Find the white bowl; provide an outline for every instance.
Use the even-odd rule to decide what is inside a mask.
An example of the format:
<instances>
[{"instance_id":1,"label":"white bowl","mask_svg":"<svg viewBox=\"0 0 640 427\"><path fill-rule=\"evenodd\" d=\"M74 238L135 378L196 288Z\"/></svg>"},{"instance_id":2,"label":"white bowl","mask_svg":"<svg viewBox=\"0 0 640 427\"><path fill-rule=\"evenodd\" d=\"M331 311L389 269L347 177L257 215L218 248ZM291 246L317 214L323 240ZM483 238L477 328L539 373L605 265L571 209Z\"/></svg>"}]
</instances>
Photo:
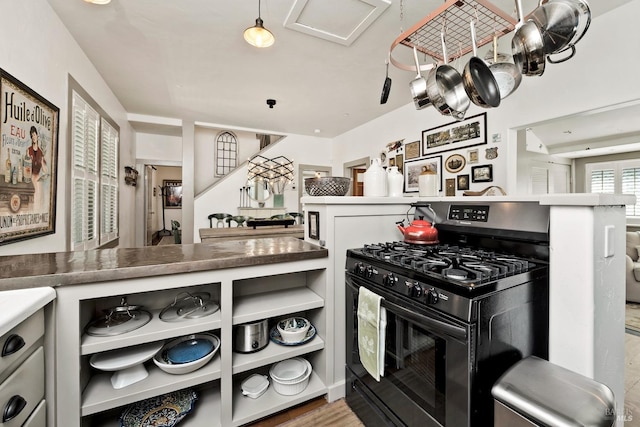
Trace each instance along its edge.
<instances>
[{"instance_id":1,"label":"white bowl","mask_svg":"<svg viewBox=\"0 0 640 427\"><path fill-rule=\"evenodd\" d=\"M213 358L220 346L220 341L218 337L212 334L204 333L200 333L178 338L168 343L154 356L153 361L161 370L170 374L185 374L196 370L204 366ZM183 342L191 339L205 339L210 340L213 344L213 349L208 353L199 359L185 363L179 363L175 364L170 362L166 357L166 351Z\"/></svg>"},{"instance_id":2,"label":"white bowl","mask_svg":"<svg viewBox=\"0 0 640 427\"><path fill-rule=\"evenodd\" d=\"M300 317L293 317L281 320L277 324L277 328L283 341L289 343L301 342L306 336L311 324L307 319Z\"/></svg>"},{"instance_id":3,"label":"white bowl","mask_svg":"<svg viewBox=\"0 0 640 427\"><path fill-rule=\"evenodd\" d=\"M305 359L298 357L294 357L294 358L283 360L272 365L269 372L270 377L282 383L295 383L305 376L308 366Z\"/></svg>"},{"instance_id":4,"label":"white bowl","mask_svg":"<svg viewBox=\"0 0 640 427\"><path fill-rule=\"evenodd\" d=\"M297 379L295 383L283 383L274 378L273 376L271 377L274 390L281 395L285 395L289 396L298 394L304 391L308 385L312 371L312 366L308 361L303 359L307 366L305 374L301 378Z\"/></svg>"}]
</instances>

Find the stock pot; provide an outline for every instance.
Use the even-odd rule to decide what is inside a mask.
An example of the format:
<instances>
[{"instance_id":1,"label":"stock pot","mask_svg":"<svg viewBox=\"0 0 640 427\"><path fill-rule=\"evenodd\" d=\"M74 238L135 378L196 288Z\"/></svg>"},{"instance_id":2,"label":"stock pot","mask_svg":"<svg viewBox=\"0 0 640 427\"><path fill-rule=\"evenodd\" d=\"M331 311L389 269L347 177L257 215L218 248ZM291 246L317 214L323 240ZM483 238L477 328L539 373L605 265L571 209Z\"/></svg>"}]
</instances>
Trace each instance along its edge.
<instances>
[{"instance_id":1,"label":"stock pot","mask_svg":"<svg viewBox=\"0 0 640 427\"><path fill-rule=\"evenodd\" d=\"M568 49L572 49L572 57L575 52L574 45L584 36L591 22L591 14L589 6L586 0L550 0L549 2L542 4L531 13L529 20L536 23L541 32L543 38L545 49L545 53L548 55L562 52Z\"/></svg>"},{"instance_id":2,"label":"stock pot","mask_svg":"<svg viewBox=\"0 0 640 427\"><path fill-rule=\"evenodd\" d=\"M546 58L544 48L544 43L539 28L534 22L530 21L524 22L521 0L516 0L516 7L519 20L512 41L512 50L514 61L522 75L533 76L540 76L544 73Z\"/></svg>"},{"instance_id":3,"label":"stock pot","mask_svg":"<svg viewBox=\"0 0 640 427\"><path fill-rule=\"evenodd\" d=\"M441 40L443 52L444 63L431 69L427 79L427 91L428 97L435 108L443 115L450 115L458 120L463 119L470 104L470 100L465 90L463 79L460 73L453 67L447 64L447 54L444 33L441 33Z\"/></svg>"}]
</instances>

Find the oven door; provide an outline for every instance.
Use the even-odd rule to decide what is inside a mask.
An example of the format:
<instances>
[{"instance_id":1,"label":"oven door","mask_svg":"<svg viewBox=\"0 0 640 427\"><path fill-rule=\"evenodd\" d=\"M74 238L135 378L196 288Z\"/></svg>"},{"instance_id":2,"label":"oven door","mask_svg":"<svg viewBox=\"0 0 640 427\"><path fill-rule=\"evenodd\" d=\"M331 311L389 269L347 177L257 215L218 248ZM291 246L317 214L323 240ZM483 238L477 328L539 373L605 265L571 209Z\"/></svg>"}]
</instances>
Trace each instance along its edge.
<instances>
[{"instance_id":1,"label":"oven door","mask_svg":"<svg viewBox=\"0 0 640 427\"><path fill-rule=\"evenodd\" d=\"M373 414L379 415L386 425L432 427L464 427L469 426L472 354L469 336L475 332L472 327L424 307L410 305L384 289L348 272L346 278L346 302L347 400L358 415L365 419ZM378 383L361 364L358 349L357 317L358 289L363 285L384 298L382 304L387 313L386 341L384 375Z\"/></svg>"}]
</instances>

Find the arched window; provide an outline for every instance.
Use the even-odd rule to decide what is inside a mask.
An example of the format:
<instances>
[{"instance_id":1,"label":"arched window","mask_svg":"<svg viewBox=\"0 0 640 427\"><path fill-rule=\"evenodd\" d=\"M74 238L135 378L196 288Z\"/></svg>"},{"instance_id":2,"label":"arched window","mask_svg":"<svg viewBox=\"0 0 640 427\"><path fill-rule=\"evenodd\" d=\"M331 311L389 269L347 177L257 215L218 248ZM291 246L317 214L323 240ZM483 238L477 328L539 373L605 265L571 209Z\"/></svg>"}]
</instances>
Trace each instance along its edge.
<instances>
[{"instance_id":1,"label":"arched window","mask_svg":"<svg viewBox=\"0 0 640 427\"><path fill-rule=\"evenodd\" d=\"M216 163L215 176L224 176L237 167L237 140L235 135L228 131L224 131L219 134L216 139Z\"/></svg>"}]
</instances>

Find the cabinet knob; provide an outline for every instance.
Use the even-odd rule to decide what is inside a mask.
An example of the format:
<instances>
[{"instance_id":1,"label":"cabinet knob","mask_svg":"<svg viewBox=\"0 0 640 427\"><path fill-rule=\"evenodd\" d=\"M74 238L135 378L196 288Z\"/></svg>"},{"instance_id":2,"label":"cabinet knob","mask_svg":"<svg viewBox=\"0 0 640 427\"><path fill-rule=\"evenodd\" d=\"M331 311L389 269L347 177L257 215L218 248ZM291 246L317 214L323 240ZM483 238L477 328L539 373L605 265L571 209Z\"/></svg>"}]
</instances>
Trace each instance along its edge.
<instances>
[{"instance_id":1,"label":"cabinet knob","mask_svg":"<svg viewBox=\"0 0 640 427\"><path fill-rule=\"evenodd\" d=\"M27 403L23 397L18 395L13 395L10 399L3 410L2 423L6 423L16 417L23 410Z\"/></svg>"},{"instance_id":2,"label":"cabinet knob","mask_svg":"<svg viewBox=\"0 0 640 427\"><path fill-rule=\"evenodd\" d=\"M8 356L15 353L25 346L25 342L22 337L16 334L11 334L4 343L1 355L3 357Z\"/></svg>"}]
</instances>

